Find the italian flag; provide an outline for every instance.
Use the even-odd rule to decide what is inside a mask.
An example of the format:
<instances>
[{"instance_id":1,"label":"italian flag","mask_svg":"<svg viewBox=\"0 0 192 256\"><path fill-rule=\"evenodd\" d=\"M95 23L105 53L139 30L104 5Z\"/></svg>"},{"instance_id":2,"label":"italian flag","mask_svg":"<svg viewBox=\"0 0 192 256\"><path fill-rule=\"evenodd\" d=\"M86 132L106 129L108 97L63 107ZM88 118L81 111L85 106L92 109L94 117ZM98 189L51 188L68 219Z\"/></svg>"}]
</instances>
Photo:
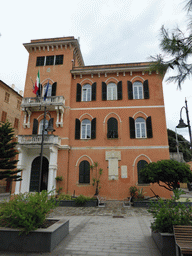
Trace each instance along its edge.
<instances>
[{"instance_id":1,"label":"italian flag","mask_svg":"<svg viewBox=\"0 0 192 256\"><path fill-rule=\"evenodd\" d=\"M36 77L35 87L34 85L33 89L33 93L35 93L36 94L39 88L40 82L40 74L38 69L37 79Z\"/></svg>"}]
</instances>

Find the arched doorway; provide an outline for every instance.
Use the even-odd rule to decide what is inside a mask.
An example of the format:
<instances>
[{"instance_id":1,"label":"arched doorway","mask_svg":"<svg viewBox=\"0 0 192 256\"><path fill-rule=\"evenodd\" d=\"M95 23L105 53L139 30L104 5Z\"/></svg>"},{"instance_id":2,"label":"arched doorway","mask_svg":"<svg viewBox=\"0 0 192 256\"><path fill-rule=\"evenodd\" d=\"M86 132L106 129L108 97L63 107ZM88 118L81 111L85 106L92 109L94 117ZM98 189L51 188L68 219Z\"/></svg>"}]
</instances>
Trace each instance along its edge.
<instances>
[{"instance_id":1,"label":"arched doorway","mask_svg":"<svg viewBox=\"0 0 192 256\"><path fill-rule=\"evenodd\" d=\"M31 166L31 172L30 187L29 191L32 192L38 192L39 187L39 183L40 167L40 156L34 159ZM40 191L45 190L47 190L48 178L48 174L49 164L48 160L44 157L43 158L42 171L41 184Z\"/></svg>"}]
</instances>

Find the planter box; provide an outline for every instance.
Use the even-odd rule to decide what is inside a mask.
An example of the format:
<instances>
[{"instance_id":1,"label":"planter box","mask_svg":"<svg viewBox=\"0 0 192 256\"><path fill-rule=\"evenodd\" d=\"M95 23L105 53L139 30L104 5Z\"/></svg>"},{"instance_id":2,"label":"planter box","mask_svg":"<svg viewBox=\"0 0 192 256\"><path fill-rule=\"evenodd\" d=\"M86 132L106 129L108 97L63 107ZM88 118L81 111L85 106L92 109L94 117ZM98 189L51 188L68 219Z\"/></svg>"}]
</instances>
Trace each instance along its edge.
<instances>
[{"instance_id":1,"label":"planter box","mask_svg":"<svg viewBox=\"0 0 192 256\"><path fill-rule=\"evenodd\" d=\"M149 200L142 200L140 201L133 201L133 206L136 207L148 207L150 204Z\"/></svg>"},{"instance_id":2,"label":"planter box","mask_svg":"<svg viewBox=\"0 0 192 256\"><path fill-rule=\"evenodd\" d=\"M176 256L176 247L175 242L174 235L169 233L161 233L152 231L152 235L153 239L155 242L158 248L161 253L162 256Z\"/></svg>"},{"instance_id":3,"label":"planter box","mask_svg":"<svg viewBox=\"0 0 192 256\"><path fill-rule=\"evenodd\" d=\"M58 220L57 222L47 228L40 228L34 231L30 231L28 235L24 234L19 235L19 230L15 229L0 227L0 251L26 252L51 252L64 238L69 232L69 220L64 219L62 218L58 218L56 219L50 218L50 220Z\"/></svg>"},{"instance_id":4,"label":"planter box","mask_svg":"<svg viewBox=\"0 0 192 256\"><path fill-rule=\"evenodd\" d=\"M80 206L76 204L74 200L65 200L67 201L63 200L57 201L59 200L56 201L59 202L59 206L66 207L76 207ZM82 207L94 207L98 206L98 204L97 200L93 200L85 202L84 206L83 204Z\"/></svg>"}]
</instances>

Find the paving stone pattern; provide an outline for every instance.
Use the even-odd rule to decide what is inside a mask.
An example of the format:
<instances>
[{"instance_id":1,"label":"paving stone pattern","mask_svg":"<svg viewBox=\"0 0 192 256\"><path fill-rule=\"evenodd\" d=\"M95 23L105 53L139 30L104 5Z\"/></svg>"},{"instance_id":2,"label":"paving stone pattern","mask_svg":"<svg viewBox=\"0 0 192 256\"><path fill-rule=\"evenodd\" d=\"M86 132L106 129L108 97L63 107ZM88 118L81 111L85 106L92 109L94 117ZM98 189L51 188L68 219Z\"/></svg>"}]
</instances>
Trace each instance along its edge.
<instances>
[{"instance_id":1,"label":"paving stone pattern","mask_svg":"<svg viewBox=\"0 0 192 256\"><path fill-rule=\"evenodd\" d=\"M69 219L69 235L50 253L12 253L0 252L0 255L21 256L34 256L41 255L46 256L50 255L57 256L72 256L77 255L85 256L83 255L92 256L123 256L127 255L152 256L161 256L151 237L150 228L150 222L152 221L152 217L145 208L124 207L122 202L107 201L106 208L90 207L57 207L50 215L50 217L62 216L66 216L66 219Z\"/></svg>"}]
</instances>

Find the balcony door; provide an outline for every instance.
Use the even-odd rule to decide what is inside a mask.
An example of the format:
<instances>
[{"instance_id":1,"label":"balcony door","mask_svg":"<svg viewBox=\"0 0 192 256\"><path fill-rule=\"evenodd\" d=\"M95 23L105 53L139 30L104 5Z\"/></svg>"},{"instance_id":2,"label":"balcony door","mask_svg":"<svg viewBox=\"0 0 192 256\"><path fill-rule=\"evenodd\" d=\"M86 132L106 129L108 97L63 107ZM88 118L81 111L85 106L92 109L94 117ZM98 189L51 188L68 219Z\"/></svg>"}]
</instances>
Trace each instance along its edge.
<instances>
[{"instance_id":1,"label":"balcony door","mask_svg":"<svg viewBox=\"0 0 192 256\"><path fill-rule=\"evenodd\" d=\"M39 185L40 167L40 156L34 159L31 166L31 171L30 188L30 192L38 192ZM44 157L43 158L42 171L41 184L40 191L45 190L47 190L48 180L48 172L49 164L48 160Z\"/></svg>"}]
</instances>

